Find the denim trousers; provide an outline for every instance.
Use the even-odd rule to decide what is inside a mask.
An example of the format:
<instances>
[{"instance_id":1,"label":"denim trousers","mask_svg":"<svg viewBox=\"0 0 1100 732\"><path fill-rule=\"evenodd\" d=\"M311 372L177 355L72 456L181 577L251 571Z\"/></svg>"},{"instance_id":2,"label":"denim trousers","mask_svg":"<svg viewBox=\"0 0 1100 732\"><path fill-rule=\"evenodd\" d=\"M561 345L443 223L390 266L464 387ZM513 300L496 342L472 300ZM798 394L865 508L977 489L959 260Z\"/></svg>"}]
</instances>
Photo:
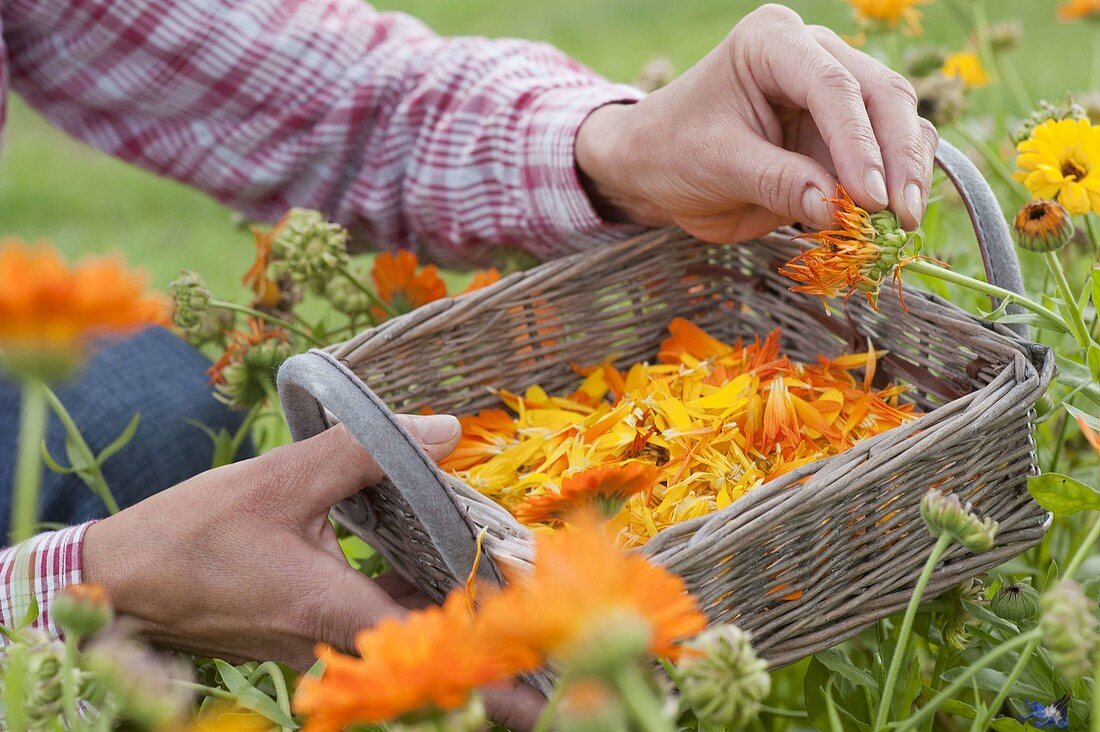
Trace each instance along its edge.
<instances>
[{"instance_id":1,"label":"denim trousers","mask_svg":"<svg viewBox=\"0 0 1100 732\"><path fill-rule=\"evenodd\" d=\"M96 455L122 432L136 413L140 414L139 426L128 445L105 462L102 471L115 498L123 509L210 468L213 457L213 441L191 421L201 423L215 430L236 430L244 416L214 399L208 377L209 360L177 336L161 328L150 328L125 340L115 341L98 348L74 378L53 388ZM74 524L106 516L106 505L75 475L59 474L44 466L39 521ZM6 535L10 520L13 480L21 394L16 383L0 379L0 533ZM46 445L54 458L67 466L64 428L51 411Z\"/></svg>"}]
</instances>

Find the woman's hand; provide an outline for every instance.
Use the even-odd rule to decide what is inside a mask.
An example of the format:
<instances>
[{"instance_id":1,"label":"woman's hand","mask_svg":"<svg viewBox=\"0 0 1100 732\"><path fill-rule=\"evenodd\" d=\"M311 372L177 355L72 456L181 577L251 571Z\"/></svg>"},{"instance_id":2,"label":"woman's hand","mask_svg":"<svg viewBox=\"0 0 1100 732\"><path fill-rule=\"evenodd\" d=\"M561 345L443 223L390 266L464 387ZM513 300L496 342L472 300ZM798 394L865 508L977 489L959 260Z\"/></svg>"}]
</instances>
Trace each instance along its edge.
<instances>
[{"instance_id":1,"label":"woman's hand","mask_svg":"<svg viewBox=\"0 0 1100 732\"><path fill-rule=\"evenodd\" d=\"M313 664L313 646L320 641L353 653L355 633L385 617L428 602L395 574L372 581L348 565L327 517L332 506L382 478L376 462L341 425L310 439L271 451L254 459L209 471L89 527L83 547L84 580L106 587L118 612L137 619L140 634L160 646L237 661L254 659L277 660L302 670ZM534 690L518 685L486 693L487 704L495 719L521 730L532 726L543 700ZM449 455L461 435L458 420L446 415L400 417L435 460Z\"/></svg>"},{"instance_id":2,"label":"woman's hand","mask_svg":"<svg viewBox=\"0 0 1100 732\"><path fill-rule=\"evenodd\" d=\"M747 240L794 221L826 228L831 211L823 199L832 196L838 179L858 205L872 211L888 206L900 214L904 226L915 227L924 213L938 138L933 125L917 116L915 92L907 80L867 55L853 49L828 28L806 25L794 11L778 5L765 5L744 18L716 49L676 80L635 104L613 104L595 110L581 126L576 140L576 159L597 209L608 219L651 225L675 224L701 239L717 243Z\"/></svg>"}]
</instances>

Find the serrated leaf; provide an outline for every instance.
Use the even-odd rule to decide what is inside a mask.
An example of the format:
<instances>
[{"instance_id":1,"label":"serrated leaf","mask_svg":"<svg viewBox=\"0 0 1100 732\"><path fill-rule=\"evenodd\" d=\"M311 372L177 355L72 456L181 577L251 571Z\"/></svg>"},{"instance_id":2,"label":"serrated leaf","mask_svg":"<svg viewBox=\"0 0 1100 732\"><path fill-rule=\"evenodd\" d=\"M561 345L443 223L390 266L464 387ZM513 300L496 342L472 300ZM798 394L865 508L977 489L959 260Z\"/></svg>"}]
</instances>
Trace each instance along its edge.
<instances>
[{"instance_id":1,"label":"serrated leaf","mask_svg":"<svg viewBox=\"0 0 1100 732\"><path fill-rule=\"evenodd\" d=\"M1084 510L1100 510L1100 492L1076 479L1057 473L1045 473L1028 478L1028 491L1039 505L1058 516L1069 516Z\"/></svg>"},{"instance_id":2,"label":"serrated leaf","mask_svg":"<svg viewBox=\"0 0 1100 732\"><path fill-rule=\"evenodd\" d=\"M121 433L106 447L100 452L96 459L100 465L124 448L133 438L140 422L141 414L139 412L134 415Z\"/></svg>"},{"instance_id":3,"label":"serrated leaf","mask_svg":"<svg viewBox=\"0 0 1100 732\"><path fill-rule=\"evenodd\" d=\"M219 659L213 659L222 681L228 690L236 696L236 703L243 708L256 712L279 726L297 729L298 725L294 721L274 700L261 692L250 684L242 673L233 666Z\"/></svg>"}]
</instances>

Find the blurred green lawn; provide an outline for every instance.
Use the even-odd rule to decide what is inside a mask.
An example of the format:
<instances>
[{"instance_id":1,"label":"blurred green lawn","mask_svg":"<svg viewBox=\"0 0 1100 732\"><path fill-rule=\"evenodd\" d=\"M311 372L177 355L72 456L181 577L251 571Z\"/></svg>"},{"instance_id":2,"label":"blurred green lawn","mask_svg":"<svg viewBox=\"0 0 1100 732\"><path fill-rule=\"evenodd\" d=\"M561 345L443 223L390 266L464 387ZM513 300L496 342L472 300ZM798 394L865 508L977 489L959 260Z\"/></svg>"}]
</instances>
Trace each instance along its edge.
<instances>
[{"instance_id":1,"label":"blurred green lawn","mask_svg":"<svg viewBox=\"0 0 1100 732\"><path fill-rule=\"evenodd\" d=\"M6 133L6 149L0 153L0 235L51 239L70 256L121 249L131 261L149 268L157 285L163 287L182 267L199 270L220 292L230 292L253 255L248 234L232 222L229 212L198 193L113 160L63 136L17 99L12 101ZM631 81L647 59L659 53L669 56L679 71L685 69L716 44L739 18L760 3L743 0L555 0L381 0L377 6L409 12L423 19L441 33L523 37L550 41L614 80ZM1030 94L1054 98L1086 86L1091 45L1100 41L1095 23L1058 24L1054 19L1055 0L997 0L987 3L991 18L1020 17L1026 29L1023 45L1011 55ZM958 18L969 0L939 0L924 8L926 38L960 49L967 35ZM826 24L844 34L852 30L850 9L839 0L792 0L789 4L811 22ZM1001 85L977 91L972 103L1002 109Z\"/></svg>"}]
</instances>

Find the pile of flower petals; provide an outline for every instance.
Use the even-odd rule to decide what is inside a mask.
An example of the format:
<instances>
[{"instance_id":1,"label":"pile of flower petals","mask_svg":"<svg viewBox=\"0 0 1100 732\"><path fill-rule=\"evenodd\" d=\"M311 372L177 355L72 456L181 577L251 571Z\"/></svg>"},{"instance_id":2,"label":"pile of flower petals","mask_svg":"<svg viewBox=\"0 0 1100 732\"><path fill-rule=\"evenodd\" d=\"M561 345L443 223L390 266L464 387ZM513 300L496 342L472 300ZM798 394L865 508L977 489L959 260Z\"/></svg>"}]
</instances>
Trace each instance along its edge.
<instances>
[{"instance_id":1,"label":"pile of flower petals","mask_svg":"<svg viewBox=\"0 0 1100 732\"><path fill-rule=\"evenodd\" d=\"M780 352L780 331L748 344L722 342L689 321L678 318L671 323L655 364L636 363L624 372L609 364L577 370L584 380L569 395L551 396L535 385L521 395L502 390L498 393L506 409L490 409L462 418L464 437L442 466L535 527L557 527L575 510L607 504L606 498L618 496L626 503L614 520L624 546L639 546L668 526L727 507L754 487L807 463L842 452L860 440L884 432L913 418L913 406L900 401L905 385L872 388L878 354L874 350L830 359L820 356L816 365L796 362ZM639 487L637 470L628 487L613 467L640 464L647 465L656 482Z\"/></svg>"}]
</instances>

